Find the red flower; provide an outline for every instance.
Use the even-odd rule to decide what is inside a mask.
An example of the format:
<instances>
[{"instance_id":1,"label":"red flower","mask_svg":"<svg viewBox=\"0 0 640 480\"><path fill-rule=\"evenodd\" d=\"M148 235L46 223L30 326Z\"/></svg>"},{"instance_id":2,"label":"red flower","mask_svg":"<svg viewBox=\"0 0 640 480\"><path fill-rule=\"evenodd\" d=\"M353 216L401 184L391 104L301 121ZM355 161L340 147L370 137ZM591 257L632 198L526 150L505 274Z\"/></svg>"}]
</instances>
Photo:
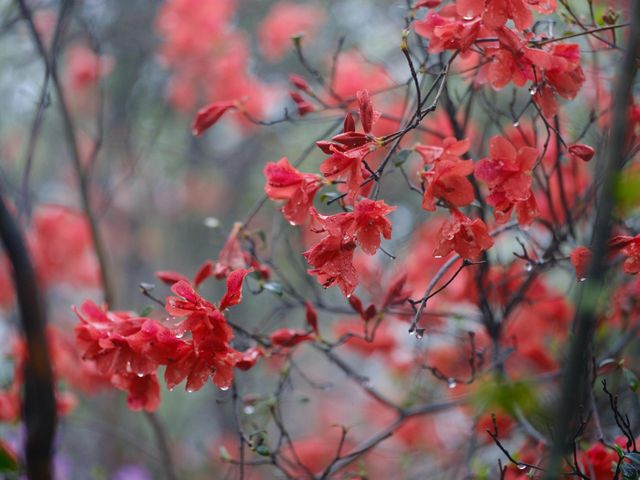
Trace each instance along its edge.
<instances>
[{"instance_id":1,"label":"red flower","mask_svg":"<svg viewBox=\"0 0 640 480\"><path fill-rule=\"evenodd\" d=\"M466 52L476 39L480 31L481 25L481 19L468 20L464 18L458 17L453 9L444 7L439 13L430 10L424 20L418 20L414 22L414 28L417 34L421 35L429 40L429 52L436 53L446 50L459 50L464 53Z\"/></svg>"},{"instance_id":2,"label":"red flower","mask_svg":"<svg viewBox=\"0 0 640 480\"><path fill-rule=\"evenodd\" d=\"M584 144L574 144L568 147L568 152L571 157L575 159L579 159L585 162L587 162L591 160L595 154L595 150L591 146Z\"/></svg>"},{"instance_id":3,"label":"red flower","mask_svg":"<svg viewBox=\"0 0 640 480\"><path fill-rule=\"evenodd\" d=\"M547 80L554 88L559 95L567 99L574 99L585 80L585 76L580 63L580 47L576 44L571 44L555 43L552 48L551 53L551 64L546 68L544 73Z\"/></svg>"},{"instance_id":4,"label":"red flower","mask_svg":"<svg viewBox=\"0 0 640 480\"><path fill-rule=\"evenodd\" d=\"M294 74L290 74L292 75L289 75L289 80L291 83L293 85L298 89L305 92L309 92L311 89L309 85L306 80L302 77L298 75Z\"/></svg>"},{"instance_id":5,"label":"red flower","mask_svg":"<svg viewBox=\"0 0 640 480\"><path fill-rule=\"evenodd\" d=\"M545 116L550 118L557 114L557 102L555 94L567 99L574 99L586 79L580 64L580 50L578 44L554 44L550 52L549 65L545 66L544 70L542 73L543 81L535 88L535 92L533 98L540 108Z\"/></svg>"},{"instance_id":6,"label":"red flower","mask_svg":"<svg viewBox=\"0 0 640 480\"><path fill-rule=\"evenodd\" d=\"M581 463L583 463L583 469L588 472L592 471L595 475L594 480L602 480L611 478L618 460L618 455L614 449L606 447L600 443L596 443L586 451Z\"/></svg>"},{"instance_id":7,"label":"red flower","mask_svg":"<svg viewBox=\"0 0 640 480\"><path fill-rule=\"evenodd\" d=\"M127 403L130 409L135 411L140 410L155 411L160 403L160 387L155 373L141 376L134 374L125 374L114 375L111 380L114 386L128 393L127 399Z\"/></svg>"},{"instance_id":8,"label":"red flower","mask_svg":"<svg viewBox=\"0 0 640 480\"><path fill-rule=\"evenodd\" d=\"M535 164L539 152L534 148L525 146L516 151L515 147L507 140L499 136L493 136L490 141L490 158L481 159L476 165L475 170L476 177L488 183L490 194L487 198L487 203L493 206L497 223L505 223L509 218L515 206L519 224L529 226L537 212L537 206L531 189L532 183L531 173Z\"/></svg>"},{"instance_id":9,"label":"red flower","mask_svg":"<svg viewBox=\"0 0 640 480\"><path fill-rule=\"evenodd\" d=\"M242 269L231 272L227 278L227 291L220 301L219 308L220 310L224 310L232 306L239 304L242 300L242 286L245 276L254 270L253 269Z\"/></svg>"},{"instance_id":10,"label":"red flower","mask_svg":"<svg viewBox=\"0 0 640 480\"><path fill-rule=\"evenodd\" d=\"M343 133L332 137L331 141L320 141L315 143L322 151L331 156L320 164L320 172L326 177L332 180L345 180L349 200L353 201L358 194L364 194L361 190L361 186L367 174L363 162L368 155L380 147L375 138L367 131L377 119L378 113L373 110L367 91L359 91L360 112L364 133L355 132L355 124L351 114L346 114L344 124Z\"/></svg>"},{"instance_id":11,"label":"red flower","mask_svg":"<svg viewBox=\"0 0 640 480\"><path fill-rule=\"evenodd\" d=\"M500 89L512 82L519 87L525 86L526 82L535 80L534 70L539 71L548 68L551 63L551 58L549 54L539 49L528 48L526 41L511 30L505 27L501 27L495 31L500 45L496 48L487 48L487 56L492 57L488 73L488 78L493 88Z\"/></svg>"},{"instance_id":12,"label":"red flower","mask_svg":"<svg viewBox=\"0 0 640 480\"><path fill-rule=\"evenodd\" d=\"M282 1L274 4L260 26L259 31L260 46L267 59L271 61L280 60L288 50L293 48L292 36L306 34L307 38L311 37L321 24L324 18L324 11L315 5L302 5L291 2Z\"/></svg>"},{"instance_id":13,"label":"red flower","mask_svg":"<svg viewBox=\"0 0 640 480\"><path fill-rule=\"evenodd\" d=\"M243 251L238 237L242 229L242 224L238 222L234 224L234 225L224 245L219 254L218 259L214 266L213 275L217 278L222 278L228 275L231 271L246 268L247 264L245 253Z\"/></svg>"},{"instance_id":14,"label":"red flower","mask_svg":"<svg viewBox=\"0 0 640 480\"><path fill-rule=\"evenodd\" d=\"M392 224L384 217L396 208L387 205L382 201L375 201L368 199L364 199L355 206L353 212L344 213L331 216L320 215L314 209L310 209L315 222L312 229L318 233L328 233L319 243L303 254L310 265L316 267L308 272L317 276L319 281L325 288L337 284L346 296L350 296L357 284L357 276L353 263L353 254L357 244L368 254L373 255L380 246L380 237L391 238Z\"/></svg>"},{"instance_id":15,"label":"red flower","mask_svg":"<svg viewBox=\"0 0 640 480\"><path fill-rule=\"evenodd\" d=\"M358 282L356 270L353 265L353 254L356 247L354 239L344 242L341 236L333 235L329 235L309 250L303 253L303 255L309 264L315 268L308 270L308 273L317 277L319 283L325 288L335 285L339 286L345 296L349 296L355 288Z\"/></svg>"},{"instance_id":16,"label":"red flower","mask_svg":"<svg viewBox=\"0 0 640 480\"><path fill-rule=\"evenodd\" d=\"M291 224L302 224L307 217L309 209L313 204L314 197L321 184L321 180L318 175L302 173L290 165L287 158L285 156L276 163L268 163L264 169L264 174L267 180L265 187L265 192L270 199L277 200L286 200L282 210L284 216Z\"/></svg>"},{"instance_id":17,"label":"red flower","mask_svg":"<svg viewBox=\"0 0 640 480\"><path fill-rule=\"evenodd\" d=\"M621 249L622 251L627 257L623 264L623 268L626 273L634 275L640 273L640 235L634 237L618 236L611 240L615 243L617 239L617 245L624 245Z\"/></svg>"},{"instance_id":18,"label":"red flower","mask_svg":"<svg viewBox=\"0 0 640 480\"><path fill-rule=\"evenodd\" d=\"M192 131L193 135L199 136L218 121L225 112L231 109L237 108L235 102L214 102L198 111L192 125Z\"/></svg>"},{"instance_id":19,"label":"red flower","mask_svg":"<svg viewBox=\"0 0 640 480\"><path fill-rule=\"evenodd\" d=\"M311 334L301 330L283 328L275 331L271 334L270 339L274 346L285 347L292 347L304 342L311 340L313 338Z\"/></svg>"},{"instance_id":20,"label":"red flower","mask_svg":"<svg viewBox=\"0 0 640 480\"><path fill-rule=\"evenodd\" d=\"M580 281L586 278L588 268L591 261L592 256L592 252L588 248L584 246L577 247L571 252L570 257L571 264L573 265L576 273L576 278Z\"/></svg>"},{"instance_id":21,"label":"red flower","mask_svg":"<svg viewBox=\"0 0 640 480\"><path fill-rule=\"evenodd\" d=\"M235 364L235 367L243 371L246 371L252 368L263 355L262 349L255 347L253 347L239 354L239 356Z\"/></svg>"},{"instance_id":22,"label":"red flower","mask_svg":"<svg viewBox=\"0 0 640 480\"><path fill-rule=\"evenodd\" d=\"M424 181L424 193L422 207L426 210L435 211L435 199L441 199L449 206L460 207L470 204L475 198L473 187L467 176L472 174L474 170L474 166L472 160L461 160L444 160L438 161L432 169L421 174Z\"/></svg>"},{"instance_id":23,"label":"red flower","mask_svg":"<svg viewBox=\"0 0 640 480\"><path fill-rule=\"evenodd\" d=\"M73 308L80 321L75 328L76 343L83 358L94 361L99 371L104 375L125 374L131 373L139 375L147 375L156 370L157 363L148 358L143 352L145 346L135 341L134 334L138 333L148 319L132 317L122 312L108 312L101 309L91 301L85 301L79 309Z\"/></svg>"},{"instance_id":24,"label":"red flower","mask_svg":"<svg viewBox=\"0 0 640 480\"><path fill-rule=\"evenodd\" d=\"M380 236L390 240L392 233L392 224L385 216L394 211L397 207L387 206L383 200L375 201L368 199L364 199L355 206L353 214L354 223L353 227L356 241L365 253L371 255L375 254L379 247L381 241Z\"/></svg>"},{"instance_id":25,"label":"red flower","mask_svg":"<svg viewBox=\"0 0 640 480\"><path fill-rule=\"evenodd\" d=\"M379 117L381 115L376 111L374 111L371 100L368 90L359 90L356 95L359 103L360 115L360 119L363 129L366 134L370 133L373 125Z\"/></svg>"},{"instance_id":26,"label":"red flower","mask_svg":"<svg viewBox=\"0 0 640 480\"><path fill-rule=\"evenodd\" d=\"M524 0L456 0L457 13L464 18L472 18L482 16L483 23L488 27L494 29L503 25L511 18L519 31L530 28L533 23L533 16Z\"/></svg>"},{"instance_id":27,"label":"red flower","mask_svg":"<svg viewBox=\"0 0 640 480\"><path fill-rule=\"evenodd\" d=\"M318 321L318 316L316 310L310 302L306 301L305 304L306 322L313 331L317 336L319 334Z\"/></svg>"},{"instance_id":28,"label":"red flower","mask_svg":"<svg viewBox=\"0 0 640 480\"><path fill-rule=\"evenodd\" d=\"M448 161L460 160L460 156L464 155L470 149L470 141L467 139L457 140L453 137L448 137L443 140L443 146L425 145L416 145L415 148L416 152L421 156L425 164L430 164L435 163L441 160L450 160Z\"/></svg>"},{"instance_id":29,"label":"red flower","mask_svg":"<svg viewBox=\"0 0 640 480\"><path fill-rule=\"evenodd\" d=\"M106 76L113 70L114 61L110 56L98 55L90 49L83 45L75 45L67 50L66 58L67 68L66 74L70 88L75 92L85 90L97 84L101 76Z\"/></svg>"},{"instance_id":30,"label":"red flower","mask_svg":"<svg viewBox=\"0 0 640 480\"><path fill-rule=\"evenodd\" d=\"M301 117L305 115L314 111L315 110L312 104L305 100L299 92L294 91L290 91L289 95L296 105L298 113Z\"/></svg>"},{"instance_id":31,"label":"red flower","mask_svg":"<svg viewBox=\"0 0 640 480\"><path fill-rule=\"evenodd\" d=\"M463 259L475 259L479 257L482 251L486 250L492 247L494 243L488 232L486 224L480 219L471 220L456 209L451 210L453 217L446 222L441 228L439 241L433 254L437 258L443 257L454 251L460 255Z\"/></svg>"}]
</instances>

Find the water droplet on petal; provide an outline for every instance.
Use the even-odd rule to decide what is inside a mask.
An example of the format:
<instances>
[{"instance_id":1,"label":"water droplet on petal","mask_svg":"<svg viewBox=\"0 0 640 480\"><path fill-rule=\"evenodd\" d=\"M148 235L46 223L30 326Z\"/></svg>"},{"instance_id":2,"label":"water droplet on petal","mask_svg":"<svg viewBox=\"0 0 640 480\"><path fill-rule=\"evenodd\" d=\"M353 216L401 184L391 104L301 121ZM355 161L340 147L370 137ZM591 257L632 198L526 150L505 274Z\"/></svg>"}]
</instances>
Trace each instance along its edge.
<instances>
[{"instance_id":1,"label":"water droplet on petal","mask_svg":"<svg viewBox=\"0 0 640 480\"><path fill-rule=\"evenodd\" d=\"M184 332L179 332L177 333L176 333L175 337L179 339L183 338L184 334Z\"/></svg>"},{"instance_id":2,"label":"water droplet on petal","mask_svg":"<svg viewBox=\"0 0 640 480\"><path fill-rule=\"evenodd\" d=\"M230 387L228 386L222 386L224 387L219 387L221 391L225 391L229 390Z\"/></svg>"},{"instance_id":3,"label":"water droplet on petal","mask_svg":"<svg viewBox=\"0 0 640 480\"><path fill-rule=\"evenodd\" d=\"M448 384L448 388L450 389L454 389L457 385L457 383L454 378L449 378L447 382Z\"/></svg>"},{"instance_id":4,"label":"water droplet on petal","mask_svg":"<svg viewBox=\"0 0 640 480\"><path fill-rule=\"evenodd\" d=\"M136 376L140 378L144 377L146 375L143 373L138 372L137 374L136 372Z\"/></svg>"},{"instance_id":5,"label":"water droplet on petal","mask_svg":"<svg viewBox=\"0 0 640 480\"><path fill-rule=\"evenodd\" d=\"M420 340L421 339L424 337L425 329L416 329L415 336L416 334L416 339Z\"/></svg>"},{"instance_id":6,"label":"water droplet on petal","mask_svg":"<svg viewBox=\"0 0 640 480\"><path fill-rule=\"evenodd\" d=\"M186 392L191 393L192 393L196 390L194 388L190 387L186 387Z\"/></svg>"},{"instance_id":7,"label":"water droplet on petal","mask_svg":"<svg viewBox=\"0 0 640 480\"><path fill-rule=\"evenodd\" d=\"M533 265L529 262L527 262L525 266L525 270L528 272L531 272L533 268Z\"/></svg>"},{"instance_id":8,"label":"water droplet on petal","mask_svg":"<svg viewBox=\"0 0 640 480\"><path fill-rule=\"evenodd\" d=\"M434 255L434 258L439 259L443 258L442 255Z\"/></svg>"},{"instance_id":9,"label":"water droplet on petal","mask_svg":"<svg viewBox=\"0 0 640 480\"><path fill-rule=\"evenodd\" d=\"M520 124L520 122L519 121L515 121L513 124L514 129L515 128L518 128Z\"/></svg>"},{"instance_id":10,"label":"water droplet on petal","mask_svg":"<svg viewBox=\"0 0 640 480\"><path fill-rule=\"evenodd\" d=\"M243 410L245 414L250 415L254 413L255 411L255 407L251 405L246 405Z\"/></svg>"},{"instance_id":11,"label":"water droplet on petal","mask_svg":"<svg viewBox=\"0 0 640 480\"><path fill-rule=\"evenodd\" d=\"M525 470L527 467L527 465L520 463L516 465L519 470Z\"/></svg>"},{"instance_id":12,"label":"water droplet on petal","mask_svg":"<svg viewBox=\"0 0 640 480\"><path fill-rule=\"evenodd\" d=\"M587 278L586 277L582 277L578 279L578 282L583 282L587 280Z\"/></svg>"}]
</instances>

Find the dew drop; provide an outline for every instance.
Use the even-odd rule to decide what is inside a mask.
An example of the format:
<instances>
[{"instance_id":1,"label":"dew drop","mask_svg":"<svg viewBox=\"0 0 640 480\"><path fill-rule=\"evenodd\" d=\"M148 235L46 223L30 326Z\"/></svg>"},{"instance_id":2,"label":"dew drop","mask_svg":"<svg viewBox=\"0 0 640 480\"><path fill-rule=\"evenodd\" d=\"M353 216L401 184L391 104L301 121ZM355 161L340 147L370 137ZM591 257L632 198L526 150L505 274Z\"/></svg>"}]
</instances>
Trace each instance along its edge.
<instances>
[{"instance_id":1,"label":"dew drop","mask_svg":"<svg viewBox=\"0 0 640 480\"><path fill-rule=\"evenodd\" d=\"M582 277L578 279L578 282L584 282L588 279L586 277Z\"/></svg>"},{"instance_id":2,"label":"dew drop","mask_svg":"<svg viewBox=\"0 0 640 480\"><path fill-rule=\"evenodd\" d=\"M196 390L195 389L191 387L187 387L186 390L187 393L192 393Z\"/></svg>"},{"instance_id":3,"label":"dew drop","mask_svg":"<svg viewBox=\"0 0 640 480\"><path fill-rule=\"evenodd\" d=\"M250 415L254 413L255 411L255 407L251 405L246 405L243 410L245 414Z\"/></svg>"},{"instance_id":4,"label":"dew drop","mask_svg":"<svg viewBox=\"0 0 640 480\"><path fill-rule=\"evenodd\" d=\"M532 97L533 96L537 93L537 88L534 86L529 89L529 92Z\"/></svg>"},{"instance_id":5,"label":"dew drop","mask_svg":"<svg viewBox=\"0 0 640 480\"><path fill-rule=\"evenodd\" d=\"M221 392L222 391L226 391L229 390L230 387L228 386L223 386L225 387L220 387Z\"/></svg>"},{"instance_id":6,"label":"dew drop","mask_svg":"<svg viewBox=\"0 0 640 480\"><path fill-rule=\"evenodd\" d=\"M514 129L515 128L518 128L520 124L520 122L519 121L515 121L513 124Z\"/></svg>"},{"instance_id":7,"label":"dew drop","mask_svg":"<svg viewBox=\"0 0 640 480\"><path fill-rule=\"evenodd\" d=\"M420 328L421 329L416 329L415 333L416 339L420 340L421 339L425 336L424 335L425 330Z\"/></svg>"},{"instance_id":8,"label":"dew drop","mask_svg":"<svg viewBox=\"0 0 640 480\"><path fill-rule=\"evenodd\" d=\"M525 266L525 270L528 272L531 272L533 268L532 264L529 262L527 262Z\"/></svg>"},{"instance_id":9,"label":"dew drop","mask_svg":"<svg viewBox=\"0 0 640 480\"><path fill-rule=\"evenodd\" d=\"M138 373L140 372L136 373L136 376L140 378L144 377L146 375L143 373Z\"/></svg>"},{"instance_id":10,"label":"dew drop","mask_svg":"<svg viewBox=\"0 0 640 480\"><path fill-rule=\"evenodd\" d=\"M442 255L434 255L434 258L439 259L443 258Z\"/></svg>"},{"instance_id":11,"label":"dew drop","mask_svg":"<svg viewBox=\"0 0 640 480\"><path fill-rule=\"evenodd\" d=\"M289 225L294 226L297 224L293 221L290 220L288 221Z\"/></svg>"},{"instance_id":12,"label":"dew drop","mask_svg":"<svg viewBox=\"0 0 640 480\"><path fill-rule=\"evenodd\" d=\"M449 378L447 382L448 382L448 388L450 389L454 389L457 385L457 383L454 378Z\"/></svg>"},{"instance_id":13,"label":"dew drop","mask_svg":"<svg viewBox=\"0 0 640 480\"><path fill-rule=\"evenodd\" d=\"M527 467L527 465L520 463L518 464L517 465L517 469L521 470L525 470Z\"/></svg>"},{"instance_id":14,"label":"dew drop","mask_svg":"<svg viewBox=\"0 0 640 480\"><path fill-rule=\"evenodd\" d=\"M184 334L184 332L178 332L180 333L176 333L175 337L179 339L183 338Z\"/></svg>"}]
</instances>

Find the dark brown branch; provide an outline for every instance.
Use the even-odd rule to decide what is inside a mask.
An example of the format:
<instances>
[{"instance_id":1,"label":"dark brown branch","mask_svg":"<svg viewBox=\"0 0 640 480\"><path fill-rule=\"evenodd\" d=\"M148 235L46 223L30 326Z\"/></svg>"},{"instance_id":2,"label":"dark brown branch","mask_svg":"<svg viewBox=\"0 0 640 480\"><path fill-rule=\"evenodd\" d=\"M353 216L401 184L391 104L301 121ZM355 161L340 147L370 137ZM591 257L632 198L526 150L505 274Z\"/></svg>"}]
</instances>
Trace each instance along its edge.
<instances>
[{"instance_id":1,"label":"dark brown branch","mask_svg":"<svg viewBox=\"0 0 640 480\"><path fill-rule=\"evenodd\" d=\"M612 109L612 124L604 170L602 173L603 183L596 215L591 244L593 254L588 273L588 279L583 285L574 323L574 329L569 356L566 365L560 406L557 413L556 430L549 469L544 478L548 480L555 478L561 469L562 458L569 448L568 436L575 421L575 413L579 405L583 405L587 402L590 385L590 374L589 369L592 343L597 315L596 302L604 282L607 266L606 262L607 244L611 230L611 217L614 205L616 180L624 162L626 139L628 98L637 70L636 57L640 42L640 2L633 2L630 31L627 48L619 68L618 77Z\"/></svg>"},{"instance_id":2,"label":"dark brown branch","mask_svg":"<svg viewBox=\"0 0 640 480\"><path fill-rule=\"evenodd\" d=\"M26 460L26 472L29 479L47 480L52 478L52 451L57 419L53 376L48 352L45 310L39 292L35 272L25 244L24 238L3 200L0 195L0 238L13 269L13 277L19 306L22 328L26 344L27 354L23 368L24 384L22 404L23 416L27 431L25 448Z\"/></svg>"}]
</instances>

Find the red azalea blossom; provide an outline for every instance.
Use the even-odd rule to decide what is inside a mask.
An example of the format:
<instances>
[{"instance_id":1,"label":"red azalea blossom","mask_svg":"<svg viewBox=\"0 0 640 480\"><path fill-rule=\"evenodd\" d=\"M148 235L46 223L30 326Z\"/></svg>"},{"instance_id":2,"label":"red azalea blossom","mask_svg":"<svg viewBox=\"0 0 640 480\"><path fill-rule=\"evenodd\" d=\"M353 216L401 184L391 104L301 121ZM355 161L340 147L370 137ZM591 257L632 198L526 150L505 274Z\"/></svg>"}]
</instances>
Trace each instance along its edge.
<instances>
[{"instance_id":1,"label":"red azalea blossom","mask_svg":"<svg viewBox=\"0 0 640 480\"><path fill-rule=\"evenodd\" d=\"M354 209L353 216L354 223L353 228L356 241L365 253L371 255L375 254L380 246L381 237L387 239L391 239L392 229L392 223L385 217L390 213L394 211L395 207L386 205L384 201L374 201L366 198L357 203Z\"/></svg>"},{"instance_id":2,"label":"red azalea blossom","mask_svg":"<svg viewBox=\"0 0 640 480\"><path fill-rule=\"evenodd\" d=\"M317 276L319 282L326 288L335 284L339 285L345 296L350 296L357 284L357 276L353 263L353 254L357 244L368 254L373 255L380 246L380 236L390 239L392 231L391 223L384 217L396 208L387 205L382 201L375 201L368 199L364 199L355 206L353 212L344 213L331 216L324 216L311 209L315 224L312 228L315 232L328 234L319 243L303 254L310 265L316 267L308 272Z\"/></svg>"},{"instance_id":3,"label":"red azalea blossom","mask_svg":"<svg viewBox=\"0 0 640 480\"><path fill-rule=\"evenodd\" d=\"M302 77L298 75L294 74L290 74L292 75L289 75L289 80L291 83L293 85L298 89L305 92L309 92L311 89L309 85L306 80Z\"/></svg>"},{"instance_id":4,"label":"red azalea blossom","mask_svg":"<svg viewBox=\"0 0 640 480\"><path fill-rule=\"evenodd\" d=\"M413 25L416 33L428 39L429 41L429 52L436 53L446 50L458 50L464 53L469 49L479 35L481 27L481 21L479 18L471 20L457 16L455 9L445 7L438 13L430 10L423 20L416 20Z\"/></svg>"},{"instance_id":5,"label":"red azalea blossom","mask_svg":"<svg viewBox=\"0 0 640 480\"><path fill-rule=\"evenodd\" d=\"M302 95L298 92L294 91L290 91L289 95L296 105L298 113L301 117L305 115L314 111L315 110L312 104L305 100Z\"/></svg>"},{"instance_id":6,"label":"red azalea blossom","mask_svg":"<svg viewBox=\"0 0 640 480\"><path fill-rule=\"evenodd\" d=\"M474 200L475 196L473 186L467 177L472 174L474 170L474 166L472 160L442 160L437 162L433 168L421 174L424 182L424 192L422 206L426 210L435 211L435 199L442 199L448 206L461 207L469 204Z\"/></svg>"},{"instance_id":7,"label":"red azalea blossom","mask_svg":"<svg viewBox=\"0 0 640 480\"><path fill-rule=\"evenodd\" d=\"M240 353L237 360L236 359L235 367L243 371L246 371L252 368L263 355L262 349L254 347Z\"/></svg>"},{"instance_id":8,"label":"red azalea blossom","mask_svg":"<svg viewBox=\"0 0 640 480\"><path fill-rule=\"evenodd\" d=\"M536 80L535 72L548 68L551 64L551 56L543 50L526 47L527 41L519 36L513 31L505 27L501 27L496 30L499 46L487 49L487 55L492 57L488 72L488 78L494 89L501 89L512 81L516 86L523 87L527 82Z\"/></svg>"},{"instance_id":9,"label":"red azalea blossom","mask_svg":"<svg viewBox=\"0 0 640 480\"><path fill-rule=\"evenodd\" d=\"M222 116L228 110L237 108L235 102L214 102L198 111L192 125L192 131L193 135L199 136L216 123Z\"/></svg>"},{"instance_id":10,"label":"red azalea blossom","mask_svg":"<svg viewBox=\"0 0 640 480\"><path fill-rule=\"evenodd\" d=\"M275 4L271 9L260 26L259 32L260 46L266 58L273 62L279 60L286 54L287 50L293 50L293 44L291 38L296 35L306 34L307 37L312 37L314 32L318 29L324 18L324 11L315 5L305 5L286 1L282 1Z\"/></svg>"},{"instance_id":11,"label":"red azalea blossom","mask_svg":"<svg viewBox=\"0 0 640 480\"><path fill-rule=\"evenodd\" d=\"M322 184L319 175L302 173L290 165L287 158L284 157L276 163L268 163L264 169L264 174L267 180L265 187L265 192L270 199L275 200L286 200L282 212L286 219L293 224L302 224L308 216L309 208L313 205L313 201L315 194Z\"/></svg>"},{"instance_id":12,"label":"red azalea blossom","mask_svg":"<svg viewBox=\"0 0 640 480\"><path fill-rule=\"evenodd\" d=\"M592 256L592 252L588 248L583 246L579 246L572 251L570 255L570 260L575 270L577 279L582 280L586 278L588 268L591 261Z\"/></svg>"},{"instance_id":13,"label":"red azalea blossom","mask_svg":"<svg viewBox=\"0 0 640 480\"><path fill-rule=\"evenodd\" d=\"M574 158L580 159L585 162L589 162L595 154L595 150L588 145L582 144L573 144L568 147L568 153Z\"/></svg>"},{"instance_id":14,"label":"red azalea blossom","mask_svg":"<svg viewBox=\"0 0 640 480\"><path fill-rule=\"evenodd\" d=\"M490 28L497 28L505 24L509 19L513 20L515 25L518 30L528 29L533 24L533 16L524 0L457 0L456 5L458 13L464 17L472 17L481 16L485 25Z\"/></svg>"},{"instance_id":15,"label":"red azalea blossom","mask_svg":"<svg viewBox=\"0 0 640 480\"><path fill-rule=\"evenodd\" d=\"M292 347L312 339L312 335L304 331L286 328L282 328L271 333L270 340L274 346L283 347Z\"/></svg>"},{"instance_id":16,"label":"red azalea blossom","mask_svg":"<svg viewBox=\"0 0 640 480\"><path fill-rule=\"evenodd\" d=\"M460 157L469 151L470 145L469 139L457 140L453 137L448 137L443 140L442 146L424 145L416 145L414 148L417 153L422 157L424 163L427 164L437 163L438 161L445 160L451 161L460 160Z\"/></svg>"},{"instance_id":17,"label":"red azalea blossom","mask_svg":"<svg viewBox=\"0 0 640 480\"><path fill-rule=\"evenodd\" d=\"M497 223L505 223L509 218L513 209L515 208L518 220L521 225L529 225L538 213L534 195L531 189L532 185L532 171L538 156L538 151L531 147L522 147L518 150L507 140L499 136L493 136L490 141L490 158L481 159L475 166L475 176L488 184L490 194L487 198L487 203L493 206Z\"/></svg>"},{"instance_id":18,"label":"red azalea blossom","mask_svg":"<svg viewBox=\"0 0 640 480\"><path fill-rule=\"evenodd\" d=\"M463 258L472 260L478 258L482 252L492 247L494 242L488 232L486 224L480 219L471 220L456 209L452 209L452 218L447 221L442 227L439 234L440 238L433 255L436 257L443 257L454 251Z\"/></svg>"},{"instance_id":19,"label":"red azalea blossom","mask_svg":"<svg viewBox=\"0 0 640 480\"><path fill-rule=\"evenodd\" d=\"M213 275L217 278L222 278L226 276L232 271L247 268L247 263L246 256L241 247L239 236L242 230L242 223L238 222L234 224L224 245L219 254L218 259L214 266Z\"/></svg>"},{"instance_id":20,"label":"red azalea blossom","mask_svg":"<svg viewBox=\"0 0 640 480\"><path fill-rule=\"evenodd\" d=\"M362 90L358 91L356 95L358 100L360 111L360 119L363 129L366 134L370 133L373 125L376 122L380 115L379 112L374 110L368 90Z\"/></svg>"},{"instance_id":21,"label":"red azalea blossom","mask_svg":"<svg viewBox=\"0 0 640 480\"><path fill-rule=\"evenodd\" d=\"M623 268L626 273L634 275L640 273L640 235L634 236L636 237L622 236L613 237L609 243L610 250L621 250L623 254L627 256L623 264Z\"/></svg>"}]
</instances>

